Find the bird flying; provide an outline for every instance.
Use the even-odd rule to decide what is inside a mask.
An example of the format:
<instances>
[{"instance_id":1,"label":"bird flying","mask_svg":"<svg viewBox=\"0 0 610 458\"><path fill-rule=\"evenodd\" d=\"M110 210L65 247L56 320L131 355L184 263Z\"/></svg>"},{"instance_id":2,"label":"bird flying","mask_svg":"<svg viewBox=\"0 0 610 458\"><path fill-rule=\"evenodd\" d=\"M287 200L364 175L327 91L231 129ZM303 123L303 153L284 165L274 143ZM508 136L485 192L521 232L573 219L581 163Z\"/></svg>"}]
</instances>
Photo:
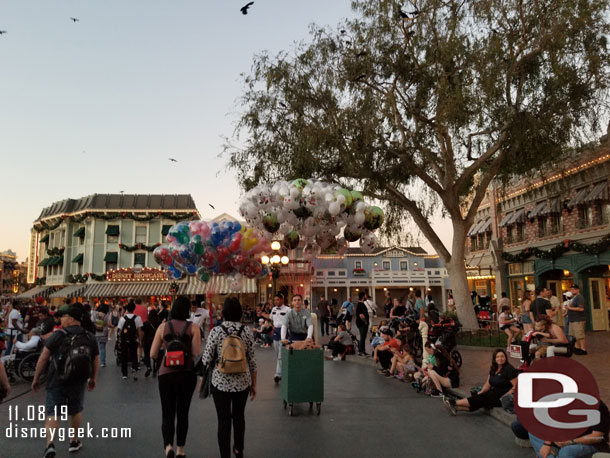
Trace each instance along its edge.
<instances>
[{"instance_id":1,"label":"bird flying","mask_svg":"<svg viewBox=\"0 0 610 458\"><path fill-rule=\"evenodd\" d=\"M71 20L75 23L79 21L79 19L74 17L70 17L69 19Z\"/></svg>"},{"instance_id":2,"label":"bird flying","mask_svg":"<svg viewBox=\"0 0 610 458\"><path fill-rule=\"evenodd\" d=\"M212 204L208 204L211 208L215 210L215 208Z\"/></svg>"},{"instance_id":3,"label":"bird flying","mask_svg":"<svg viewBox=\"0 0 610 458\"><path fill-rule=\"evenodd\" d=\"M0 35L5 34L8 32L5 30L0 30Z\"/></svg>"},{"instance_id":4,"label":"bird flying","mask_svg":"<svg viewBox=\"0 0 610 458\"><path fill-rule=\"evenodd\" d=\"M248 3L240 9L240 10L244 16L248 14L248 10L254 3L254 1Z\"/></svg>"},{"instance_id":5,"label":"bird flying","mask_svg":"<svg viewBox=\"0 0 610 458\"><path fill-rule=\"evenodd\" d=\"M179 162L177 160L173 158L169 158L169 161L175 162Z\"/></svg>"}]
</instances>

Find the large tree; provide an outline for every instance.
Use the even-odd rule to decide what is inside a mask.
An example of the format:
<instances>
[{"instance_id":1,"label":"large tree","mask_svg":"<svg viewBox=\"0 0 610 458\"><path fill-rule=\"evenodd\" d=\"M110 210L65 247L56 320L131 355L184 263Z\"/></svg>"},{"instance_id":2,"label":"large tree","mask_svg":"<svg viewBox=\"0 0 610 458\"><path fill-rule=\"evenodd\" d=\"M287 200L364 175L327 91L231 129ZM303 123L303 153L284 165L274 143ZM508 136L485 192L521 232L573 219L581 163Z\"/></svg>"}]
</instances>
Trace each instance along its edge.
<instances>
[{"instance_id":1,"label":"large tree","mask_svg":"<svg viewBox=\"0 0 610 458\"><path fill-rule=\"evenodd\" d=\"M560 158L598 131L598 121L605 112L609 57L606 40L608 29L608 0L417 0L408 5L382 0L353 0L353 16L336 29L312 26L311 40L273 57L265 54L255 57L251 72L244 76L245 90L240 102L243 108L234 137L225 147L230 167L236 169L241 183L247 189L261 182L300 177L314 177L360 186L369 196L384 202L388 216L387 231L395 231L408 214L447 265L461 323L468 329L477 328L469 292L465 268L466 235L491 180L523 173ZM444 245L431 223L431 216L439 210L452 221L454 239L450 248Z\"/></svg>"}]
</instances>

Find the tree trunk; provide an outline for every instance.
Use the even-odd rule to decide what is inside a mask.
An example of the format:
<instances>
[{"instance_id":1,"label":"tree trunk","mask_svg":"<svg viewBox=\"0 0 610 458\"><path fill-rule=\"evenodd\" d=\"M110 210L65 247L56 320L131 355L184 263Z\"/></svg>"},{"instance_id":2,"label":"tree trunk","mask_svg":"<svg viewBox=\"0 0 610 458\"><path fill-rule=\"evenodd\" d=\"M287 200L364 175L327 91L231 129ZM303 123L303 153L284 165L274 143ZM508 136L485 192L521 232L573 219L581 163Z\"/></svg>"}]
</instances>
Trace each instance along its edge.
<instances>
[{"instance_id":1,"label":"tree trunk","mask_svg":"<svg viewBox=\"0 0 610 458\"><path fill-rule=\"evenodd\" d=\"M462 221L457 221L453 220L453 227L454 229L451 259L445 264L448 272L459 321L465 330L474 330L479 328L478 322L472 302L467 280L465 260L466 230L466 224Z\"/></svg>"}]
</instances>

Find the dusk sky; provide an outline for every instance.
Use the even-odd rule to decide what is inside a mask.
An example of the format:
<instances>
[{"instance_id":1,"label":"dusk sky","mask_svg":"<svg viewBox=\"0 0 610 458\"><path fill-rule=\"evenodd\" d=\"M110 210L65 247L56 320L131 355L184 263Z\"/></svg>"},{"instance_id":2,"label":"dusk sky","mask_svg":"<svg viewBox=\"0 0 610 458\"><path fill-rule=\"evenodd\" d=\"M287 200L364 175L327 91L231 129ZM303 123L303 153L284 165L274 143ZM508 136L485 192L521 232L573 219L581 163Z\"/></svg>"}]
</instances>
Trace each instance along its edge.
<instances>
[{"instance_id":1,"label":"dusk sky","mask_svg":"<svg viewBox=\"0 0 610 458\"><path fill-rule=\"evenodd\" d=\"M131 0L127 1L109 0L4 0L0 5L0 37L0 158L2 162L3 192L0 201L0 251L12 248L23 262L28 255L29 229L43 208L65 198L77 198L95 193L191 193L203 217L213 217L223 211L236 216L240 192L234 173L225 171L226 158L219 157L224 136L231 136L240 108L236 103L243 90L240 74L249 71L254 55L268 49L272 54L291 47L294 41L307 39L310 23L335 26L350 13L350 0L256 0L246 17L239 12L246 0ZM441 235L446 242L452 235L446 222ZM423 248L433 251L424 239Z\"/></svg>"}]
</instances>

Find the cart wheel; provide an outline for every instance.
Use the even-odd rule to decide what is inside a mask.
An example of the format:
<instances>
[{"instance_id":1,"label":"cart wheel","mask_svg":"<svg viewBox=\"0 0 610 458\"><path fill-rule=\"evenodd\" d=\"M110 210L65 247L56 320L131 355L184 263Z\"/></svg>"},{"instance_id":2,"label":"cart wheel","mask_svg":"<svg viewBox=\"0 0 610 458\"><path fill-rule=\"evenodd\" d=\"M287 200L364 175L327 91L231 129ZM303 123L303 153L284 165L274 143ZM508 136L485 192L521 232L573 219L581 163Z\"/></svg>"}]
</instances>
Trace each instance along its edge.
<instances>
[{"instance_id":1,"label":"cart wheel","mask_svg":"<svg viewBox=\"0 0 610 458\"><path fill-rule=\"evenodd\" d=\"M316 411L318 416L320 415L321 411L321 403L316 403Z\"/></svg>"},{"instance_id":2,"label":"cart wheel","mask_svg":"<svg viewBox=\"0 0 610 458\"><path fill-rule=\"evenodd\" d=\"M293 416L293 404L289 404L289 411L288 409L289 416Z\"/></svg>"},{"instance_id":3,"label":"cart wheel","mask_svg":"<svg viewBox=\"0 0 610 458\"><path fill-rule=\"evenodd\" d=\"M283 401L283 406L285 410L287 407L287 402L285 401Z\"/></svg>"}]
</instances>

